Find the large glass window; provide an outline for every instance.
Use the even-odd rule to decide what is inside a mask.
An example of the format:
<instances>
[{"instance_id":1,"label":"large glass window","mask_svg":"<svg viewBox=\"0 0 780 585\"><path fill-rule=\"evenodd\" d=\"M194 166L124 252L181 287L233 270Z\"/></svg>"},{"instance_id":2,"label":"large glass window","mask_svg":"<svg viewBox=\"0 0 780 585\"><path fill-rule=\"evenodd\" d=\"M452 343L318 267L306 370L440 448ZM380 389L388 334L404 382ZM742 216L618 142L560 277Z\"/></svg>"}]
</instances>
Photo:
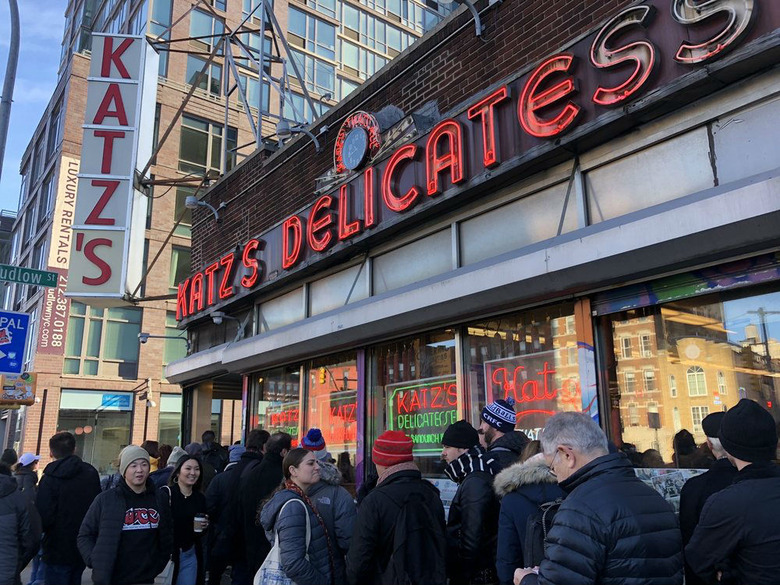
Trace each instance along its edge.
<instances>
[{"instance_id":1,"label":"large glass window","mask_svg":"<svg viewBox=\"0 0 780 585\"><path fill-rule=\"evenodd\" d=\"M170 275L169 286L172 291L178 289L178 284L182 282L190 276L191 268L191 253L190 249L177 246L172 246L171 251Z\"/></svg>"},{"instance_id":2,"label":"large glass window","mask_svg":"<svg viewBox=\"0 0 780 585\"><path fill-rule=\"evenodd\" d=\"M38 225L42 226L49 218L53 207L52 203L54 196L54 171L52 170L45 179L40 191L38 201Z\"/></svg>"},{"instance_id":3,"label":"large glass window","mask_svg":"<svg viewBox=\"0 0 780 585\"><path fill-rule=\"evenodd\" d=\"M188 187L178 187L176 191L176 196L174 216L174 222L180 220L174 231L175 235L186 237L191 237L192 215L192 210L185 206L186 197L195 193L195 189Z\"/></svg>"},{"instance_id":4,"label":"large glass window","mask_svg":"<svg viewBox=\"0 0 780 585\"><path fill-rule=\"evenodd\" d=\"M297 9L290 7L288 28L291 42L296 45L320 56L332 60L336 59L336 30L335 26Z\"/></svg>"},{"instance_id":5,"label":"large glass window","mask_svg":"<svg viewBox=\"0 0 780 585\"><path fill-rule=\"evenodd\" d=\"M164 40L171 40L170 31L164 32L171 24L172 4L172 0L153 0L149 30L152 35L161 35ZM168 60L168 51L160 51L158 74L163 77L167 76Z\"/></svg>"},{"instance_id":6,"label":"large glass window","mask_svg":"<svg viewBox=\"0 0 780 585\"><path fill-rule=\"evenodd\" d=\"M158 440L160 444L165 444L173 446L181 445L181 427L182 405L182 396L179 394L160 394L160 410L158 428Z\"/></svg>"},{"instance_id":7,"label":"large glass window","mask_svg":"<svg viewBox=\"0 0 780 585\"><path fill-rule=\"evenodd\" d=\"M250 107L257 108L260 103L262 108L266 112L270 110L270 84L267 82L263 82L263 86L262 105L260 101L260 82L258 78L248 75L239 74L239 86L246 92L245 96Z\"/></svg>"},{"instance_id":8,"label":"large glass window","mask_svg":"<svg viewBox=\"0 0 780 585\"><path fill-rule=\"evenodd\" d=\"M208 92L212 95L218 96L221 94L222 74L222 65L212 62L201 75L207 60L193 55L187 55L186 79L186 83L190 85L194 85L203 90Z\"/></svg>"},{"instance_id":9,"label":"large glass window","mask_svg":"<svg viewBox=\"0 0 780 585\"><path fill-rule=\"evenodd\" d=\"M220 171L223 127L218 124L183 114L181 129L179 157L179 170L195 174L204 174L210 170ZM228 144L227 165L228 170L234 166L236 160L237 132L235 128L229 127L227 135Z\"/></svg>"},{"instance_id":10,"label":"large glass window","mask_svg":"<svg viewBox=\"0 0 780 585\"><path fill-rule=\"evenodd\" d=\"M322 94L330 93L332 98L335 94L335 66L295 50L291 49L290 53L300 70L308 89L317 93Z\"/></svg>"},{"instance_id":11,"label":"large glass window","mask_svg":"<svg viewBox=\"0 0 780 585\"><path fill-rule=\"evenodd\" d=\"M293 438L293 445L297 447L300 434L301 423L300 416L300 368L296 366L275 369L261 373L258 379L259 395L255 417L254 426L265 429L271 433L281 431L289 433Z\"/></svg>"},{"instance_id":12,"label":"large glass window","mask_svg":"<svg viewBox=\"0 0 780 585\"><path fill-rule=\"evenodd\" d=\"M210 14L206 12L196 9L191 12L190 31L190 37L198 37L197 40L203 43L210 48L217 42L221 41L221 36L224 32L224 23Z\"/></svg>"},{"instance_id":13,"label":"large glass window","mask_svg":"<svg viewBox=\"0 0 780 585\"><path fill-rule=\"evenodd\" d=\"M170 363L187 356L187 332L177 328L176 313L173 311L166 311L166 321L163 357L163 367L162 378L165 379L165 366Z\"/></svg>"}]
</instances>

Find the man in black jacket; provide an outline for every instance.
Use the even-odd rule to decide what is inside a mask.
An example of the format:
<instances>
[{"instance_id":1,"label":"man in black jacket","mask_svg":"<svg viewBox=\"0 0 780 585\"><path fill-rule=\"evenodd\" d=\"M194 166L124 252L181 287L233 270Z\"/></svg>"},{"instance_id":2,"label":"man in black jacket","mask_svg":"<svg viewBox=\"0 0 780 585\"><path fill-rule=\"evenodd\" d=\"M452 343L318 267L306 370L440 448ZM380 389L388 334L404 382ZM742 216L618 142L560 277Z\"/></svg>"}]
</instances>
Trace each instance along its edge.
<instances>
[{"instance_id":1,"label":"man in black jacket","mask_svg":"<svg viewBox=\"0 0 780 585\"><path fill-rule=\"evenodd\" d=\"M573 412L563 412L551 417L541 434L542 448L551 470L567 495L555 516L547 537L544 559L538 568L516 569L514 581L516 585L609 585L630 583L634 585L683 585L683 567L680 530L673 509L657 492L637 478L629 461L623 453L609 453L606 436L594 421L586 415Z\"/></svg>"},{"instance_id":2,"label":"man in black jacket","mask_svg":"<svg viewBox=\"0 0 780 585\"><path fill-rule=\"evenodd\" d=\"M690 542L704 506L709 497L727 487L733 482L737 474L737 470L732 464L718 437L724 412L716 412L709 415L702 420L702 428L707 438L707 443L716 460L712 466L707 472L689 479L682 488L680 495L680 526L684 548ZM686 585L705 585L704 581L695 575L686 560L685 569L685 579Z\"/></svg>"},{"instance_id":3,"label":"man in black jacket","mask_svg":"<svg viewBox=\"0 0 780 585\"><path fill-rule=\"evenodd\" d=\"M698 524L690 542L685 549L686 559L691 569L706 582L733 583L739 585L754 585L777 584L780 573L780 556L777 551L780 540L780 468L772 461L775 457L778 440L775 422L771 414L757 403L743 398L736 406L727 411L721 422L719 439L738 471L732 485L712 495L705 504Z\"/></svg>"},{"instance_id":4,"label":"man in black jacket","mask_svg":"<svg viewBox=\"0 0 780 585\"><path fill-rule=\"evenodd\" d=\"M519 461L524 447L530 441L524 432L514 430L516 422L516 414L514 410L515 401L511 396L488 404L481 411L481 423L478 431L481 444L496 461L498 472Z\"/></svg>"},{"instance_id":5,"label":"man in black jacket","mask_svg":"<svg viewBox=\"0 0 780 585\"><path fill-rule=\"evenodd\" d=\"M33 529L30 519L31 504L17 486L16 480L12 477L10 468L5 463L0 463L0 582L5 584L20 583L19 577L21 572L37 552L40 538L40 531Z\"/></svg>"},{"instance_id":6,"label":"man in black jacket","mask_svg":"<svg viewBox=\"0 0 780 585\"><path fill-rule=\"evenodd\" d=\"M228 451L216 441L216 435L210 428L202 433L202 455L203 461L208 463L215 469L217 473L221 473L225 468L229 461Z\"/></svg>"},{"instance_id":7,"label":"man in black jacket","mask_svg":"<svg viewBox=\"0 0 780 585\"><path fill-rule=\"evenodd\" d=\"M85 567L76 545L76 536L86 513L95 498L100 492L100 480L97 471L74 454L76 445L74 436L68 432L60 432L52 436L49 442L51 457L55 460L46 466L36 497L36 507L40 515L44 537L42 542L43 558L45 565L45 581L52 584L65 585L79 585Z\"/></svg>"},{"instance_id":8,"label":"man in black jacket","mask_svg":"<svg viewBox=\"0 0 780 585\"><path fill-rule=\"evenodd\" d=\"M251 575L255 574L264 560L271 548L264 531L258 520L262 507L263 502L279 487L283 479L282 461L284 457L292 447L292 438L288 433L278 432L271 435L265 445L265 452L262 462L247 473L241 478L239 490L241 499L240 507L243 520L243 530L245 541L246 557Z\"/></svg>"},{"instance_id":9,"label":"man in black jacket","mask_svg":"<svg viewBox=\"0 0 780 585\"><path fill-rule=\"evenodd\" d=\"M150 464L148 453L139 446L129 445L121 451L119 469L124 481L117 486L100 494L91 505L80 528L77 540L78 548L86 564L92 568L92 580L95 585L118 585L151 584L166 566L173 549L173 525L166 506L159 505L156 486L149 480Z\"/></svg>"},{"instance_id":10,"label":"man in black jacket","mask_svg":"<svg viewBox=\"0 0 780 585\"><path fill-rule=\"evenodd\" d=\"M442 459L447 463L445 474L459 486L450 506L447 524L447 571L451 585L485 585L498 583L496 568L496 557L498 522L500 506L493 489L493 480L497 466L496 462L480 445L478 432L464 419L451 425L445 430L442 440Z\"/></svg>"}]
</instances>

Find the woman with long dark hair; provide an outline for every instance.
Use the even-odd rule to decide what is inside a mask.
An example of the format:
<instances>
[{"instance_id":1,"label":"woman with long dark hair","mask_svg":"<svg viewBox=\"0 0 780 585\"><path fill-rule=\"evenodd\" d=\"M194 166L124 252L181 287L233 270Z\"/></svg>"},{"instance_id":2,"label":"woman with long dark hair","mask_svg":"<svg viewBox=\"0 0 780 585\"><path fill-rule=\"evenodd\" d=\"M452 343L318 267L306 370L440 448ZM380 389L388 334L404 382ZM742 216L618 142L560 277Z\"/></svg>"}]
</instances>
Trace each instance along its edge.
<instances>
[{"instance_id":1,"label":"woman with long dark hair","mask_svg":"<svg viewBox=\"0 0 780 585\"><path fill-rule=\"evenodd\" d=\"M334 572L332 546L323 519L312 504L306 492L320 480L320 469L313 452L298 447L289 451L283 461L284 483L261 508L260 520L270 542L274 543L278 536L281 566L288 578L298 585L332 585Z\"/></svg>"},{"instance_id":2,"label":"woman with long dark hair","mask_svg":"<svg viewBox=\"0 0 780 585\"><path fill-rule=\"evenodd\" d=\"M174 551L173 555L174 569L173 581L175 585L202 585L205 581L205 561L203 547L203 537L208 526L206 511L206 499L201 490L203 479L202 464L199 458L186 455L179 459L169 479L168 485L158 489L158 500L161 507L169 506L174 528Z\"/></svg>"}]
</instances>

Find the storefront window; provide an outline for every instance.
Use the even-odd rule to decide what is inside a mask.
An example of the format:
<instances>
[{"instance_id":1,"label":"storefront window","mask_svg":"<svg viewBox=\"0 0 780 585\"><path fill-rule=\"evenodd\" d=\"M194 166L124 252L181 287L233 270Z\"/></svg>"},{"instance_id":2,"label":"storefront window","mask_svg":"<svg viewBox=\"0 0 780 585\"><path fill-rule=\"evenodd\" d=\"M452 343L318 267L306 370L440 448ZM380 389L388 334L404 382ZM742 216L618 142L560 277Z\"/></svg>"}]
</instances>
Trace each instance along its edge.
<instances>
[{"instance_id":1,"label":"storefront window","mask_svg":"<svg viewBox=\"0 0 780 585\"><path fill-rule=\"evenodd\" d=\"M655 452L659 452L665 467L707 467L711 459L701 425L703 419L710 413L727 410L743 398L753 399L780 420L778 397L780 386L776 372L780 371L780 291L749 296L726 293L670 302L659 306L639 308L605 316L600 325L604 348L611 409L610 423L613 441L627 453L637 467L654 467L662 465ZM632 381L632 372L644 372L644 384ZM631 340L642 352L625 352Z\"/></svg>"},{"instance_id":2,"label":"storefront window","mask_svg":"<svg viewBox=\"0 0 780 585\"><path fill-rule=\"evenodd\" d=\"M179 394L162 394L160 397L160 411L158 429L158 440L160 444L165 444L173 446L181 445L181 428L182 396Z\"/></svg>"},{"instance_id":3,"label":"storefront window","mask_svg":"<svg viewBox=\"0 0 780 585\"><path fill-rule=\"evenodd\" d=\"M442 434L447 427L461 418L459 400L460 394L455 376L456 348L454 330L444 330L377 346L373 351L373 365L370 386L368 390L368 431L367 456L370 457L370 447L378 435L387 430L400 430L411 436L414 442L415 460L425 477L443 476L440 460Z\"/></svg>"},{"instance_id":4,"label":"storefront window","mask_svg":"<svg viewBox=\"0 0 780 585\"><path fill-rule=\"evenodd\" d=\"M300 370L299 366L280 368L264 372L258 378L259 390L256 415L253 428L258 427L266 430L271 433L281 431L289 433L293 438L293 446L297 446L300 435Z\"/></svg>"},{"instance_id":5,"label":"storefront window","mask_svg":"<svg viewBox=\"0 0 780 585\"><path fill-rule=\"evenodd\" d=\"M514 398L517 417L517 428L533 439L537 438L547 419L558 411L585 411L595 407L595 396L583 395L581 389L576 330L574 326L574 304L568 303L498 317L468 326L464 342L464 369L469 396L471 423L478 424L481 410L486 404L500 398Z\"/></svg>"}]
</instances>

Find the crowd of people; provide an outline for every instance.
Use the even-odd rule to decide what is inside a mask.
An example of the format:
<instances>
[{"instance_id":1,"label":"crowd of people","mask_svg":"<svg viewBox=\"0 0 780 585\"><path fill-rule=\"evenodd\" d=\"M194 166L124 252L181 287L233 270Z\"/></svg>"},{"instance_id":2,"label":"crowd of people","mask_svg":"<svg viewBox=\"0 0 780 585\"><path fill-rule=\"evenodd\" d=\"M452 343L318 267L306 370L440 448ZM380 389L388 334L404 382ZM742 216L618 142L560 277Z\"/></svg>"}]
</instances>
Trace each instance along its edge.
<instances>
[{"instance_id":1,"label":"crowd of people","mask_svg":"<svg viewBox=\"0 0 780 585\"><path fill-rule=\"evenodd\" d=\"M244 443L222 448L211 431L184 448L148 442L123 448L116 461L117 472L104 478L75 454L75 436L61 431L48 441L52 459L38 483L38 455L5 451L0 462L0 584L19 585L21 571L32 561L31 584L78 585L87 566L96 585L166 584L187 585L220 584L228 571L231 584L350 585L422 584L439 585L633 584L668 585L708 583L758 585L778 582L780 530L780 468L775 463L778 436L771 413L745 398L729 411L709 415L702 423L711 460L697 462L709 470L687 481L681 492L679 520L669 502L636 475L630 456L613 446L597 423L584 414L565 412L551 417L535 442L517 430L513 401L498 400L483 407L479 429L461 419L443 432L441 458L444 473L457 487L446 515L440 493L415 464L413 438L400 431L385 431L372 443L372 462L376 469L355 494L344 487L354 481L355 469L340 459L337 466L319 429L309 429L296 448L289 433L251 430Z\"/></svg>"}]
</instances>

